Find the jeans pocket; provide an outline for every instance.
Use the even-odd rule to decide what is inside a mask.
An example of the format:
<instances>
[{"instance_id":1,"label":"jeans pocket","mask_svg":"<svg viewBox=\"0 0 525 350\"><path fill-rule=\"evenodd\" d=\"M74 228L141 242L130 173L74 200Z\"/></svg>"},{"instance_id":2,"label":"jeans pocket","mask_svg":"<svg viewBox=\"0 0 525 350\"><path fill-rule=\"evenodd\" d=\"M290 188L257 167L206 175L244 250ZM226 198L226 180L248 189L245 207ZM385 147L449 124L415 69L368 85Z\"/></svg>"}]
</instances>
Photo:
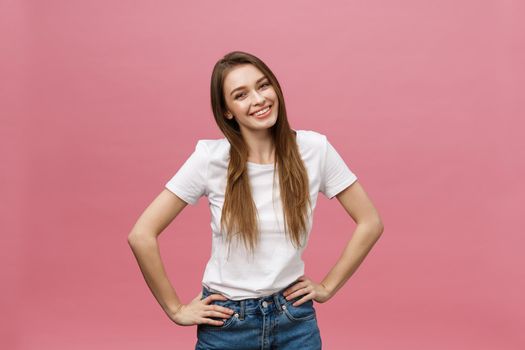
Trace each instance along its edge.
<instances>
[{"instance_id":1,"label":"jeans pocket","mask_svg":"<svg viewBox=\"0 0 525 350\"><path fill-rule=\"evenodd\" d=\"M302 297L298 297L286 302L283 306L283 311L288 318L293 322L304 321L312 319L316 316L316 312L313 305L313 301L314 300L310 299L300 305L296 306L291 305Z\"/></svg>"},{"instance_id":2,"label":"jeans pocket","mask_svg":"<svg viewBox=\"0 0 525 350\"><path fill-rule=\"evenodd\" d=\"M223 319L219 317L207 317L216 320L224 321L223 325L203 324L198 324L198 329L203 330L213 330L211 331L219 330L223 330L229 328L236 322L237 318L237 317L233 316L233 315L228 318L227 317L225 322L224 319Z\"/></svg>"},{"instance_id":3,"label":"jeans pocket","mask_svg":"<svg viewBox=\"0 0 525 350\"><path fill-rule=\"evenodd\" d=\"M220 300L214 300L208 305L217 305L225 307L234 310L234 314L230 316L225 318L212 316L208 316L207 318L219 321L223 321L223 325L208 324L206 323L197 325L199 330L221 330L229 328L235 323L237 322L238 318L238 313L229 300L224 301Z\"/></svg>"}]
</instances>

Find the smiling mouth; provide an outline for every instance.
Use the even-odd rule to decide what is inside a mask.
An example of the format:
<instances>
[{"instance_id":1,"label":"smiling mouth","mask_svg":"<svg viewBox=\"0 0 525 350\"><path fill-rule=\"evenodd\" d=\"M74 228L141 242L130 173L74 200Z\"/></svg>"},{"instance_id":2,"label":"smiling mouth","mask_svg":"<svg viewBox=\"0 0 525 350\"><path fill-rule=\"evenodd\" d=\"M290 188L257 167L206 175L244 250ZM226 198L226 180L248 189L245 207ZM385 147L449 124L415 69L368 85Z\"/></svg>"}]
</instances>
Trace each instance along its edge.
<instances>
[{"instance_id":1,"label":"smiling mouth","mask_svg":"<svg viewBox=\"0 0 525 350\"><path fill-rule=\"evenodd\" d=\"M259 116L264 115L270 111L272 106L274 105L270 105L268 106L263 109L253 113L251 115L256 117Z\"/></svg>"}]
</instances>

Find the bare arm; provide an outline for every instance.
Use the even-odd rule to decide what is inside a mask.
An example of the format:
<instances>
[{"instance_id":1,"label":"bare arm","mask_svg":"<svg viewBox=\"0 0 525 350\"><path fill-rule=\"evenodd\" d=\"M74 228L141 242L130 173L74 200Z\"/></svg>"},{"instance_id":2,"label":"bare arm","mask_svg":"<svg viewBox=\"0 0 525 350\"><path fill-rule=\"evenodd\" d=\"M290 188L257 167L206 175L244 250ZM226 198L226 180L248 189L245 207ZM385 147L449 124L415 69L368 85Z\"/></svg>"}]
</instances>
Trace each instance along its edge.
<instances>
[{"instance_id":1,"label":"bare arm","mask_svg":"<svg viewBox=\"0 0 525 350\"><path fill-rule=\"evenodd\" d=\"M147 284L154 296L166 313L170 314L174 314L182 305L181 301L169 281L162 262L157 238L162 232L182 210L186 207L187 203L165 188L145 210L141 215L128 236L128 242L139 265Z\"/></svg>"},{"instance_id":2,"label":"bare arm","mask_svg":"<svg viewBox=\"0 0 525 350\"><path fill-rule=\"evenodd\" d=\"M339 259L323 280L321 283L328 291L331 298L346 282L358 268L381 235L383 231L383 223L377 211L361 185L357 181L335 196L347 212L357 224L356 228L352 236Z\"/></svg>"}]
</instances>

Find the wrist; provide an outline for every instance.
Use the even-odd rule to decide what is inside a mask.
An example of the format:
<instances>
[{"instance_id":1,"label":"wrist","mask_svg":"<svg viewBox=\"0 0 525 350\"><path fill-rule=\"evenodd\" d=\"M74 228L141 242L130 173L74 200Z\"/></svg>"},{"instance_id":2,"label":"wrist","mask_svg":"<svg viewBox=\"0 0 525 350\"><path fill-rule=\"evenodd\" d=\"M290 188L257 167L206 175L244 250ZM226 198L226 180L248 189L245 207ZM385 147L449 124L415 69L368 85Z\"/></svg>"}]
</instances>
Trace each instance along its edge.
<instances>
[{"instance_id":1,"label":"wrist","mask_svg":"<svg viewBox=\"0 0 525 350\"><path fill-rule=\"evenodd\" d=\"M173 315L177 313L182 307L185 304L180 303L180 304L167 305L166 310L169 314Z\"/></svg>"},{"instance_id":2,"label":"wrist","mask_svg":"<svg viewBox=\"0 0 525 350\"><path fill-rule=\"evenodd\" d=\"M331 298L333 296L334 292L334 290L326 285L325 283L321 282L320 284L322 285L327 292L328 296L328 298Z\"/></svg>"}]
</instances>

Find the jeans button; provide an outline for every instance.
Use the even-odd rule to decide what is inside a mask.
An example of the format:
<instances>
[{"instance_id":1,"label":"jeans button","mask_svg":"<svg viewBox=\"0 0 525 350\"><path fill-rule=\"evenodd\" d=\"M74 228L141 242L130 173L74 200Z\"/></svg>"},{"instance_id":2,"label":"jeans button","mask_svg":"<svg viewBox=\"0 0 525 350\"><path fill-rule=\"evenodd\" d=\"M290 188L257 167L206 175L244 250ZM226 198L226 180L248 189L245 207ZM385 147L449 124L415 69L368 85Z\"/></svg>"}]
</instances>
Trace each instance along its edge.
<instances>
[{"instance_id":1,"label":"jeans button","mask_svg":"<svg viewBox=\"0 0 525 350\"><path fill-rule=\"evenodd\" d=\"M263 301L262 305L264 305L262 306L266 308L268 305L267 301Z\"/></svg>"}]
</instances>

